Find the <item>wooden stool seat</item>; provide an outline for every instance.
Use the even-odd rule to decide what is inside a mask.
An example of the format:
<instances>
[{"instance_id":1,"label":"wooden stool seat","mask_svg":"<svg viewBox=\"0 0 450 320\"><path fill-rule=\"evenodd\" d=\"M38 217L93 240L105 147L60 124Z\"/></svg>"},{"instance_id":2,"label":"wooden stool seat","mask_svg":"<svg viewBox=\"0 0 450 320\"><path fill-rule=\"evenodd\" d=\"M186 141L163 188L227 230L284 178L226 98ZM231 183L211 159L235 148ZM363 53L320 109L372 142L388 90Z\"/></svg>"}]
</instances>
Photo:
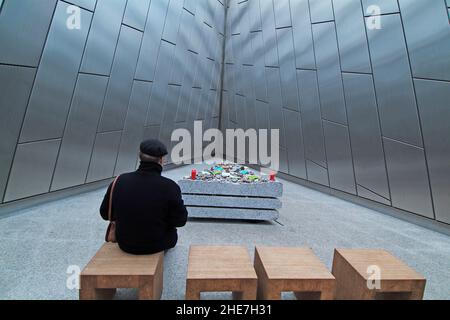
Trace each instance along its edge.
<instances>
[{"instance_id":1,"label":"wooden stool seat","mask_svg":"<svg viewBox=\"0 0 450 320\"><path fill-rule=\"evenodd\" d=\"M280 300L282 292L294 292L297 298L305 300L317 299L330 300L334 298L335 286L335 278L309 248L286 248L264 247L256 247L254 264L258 277L258 299L269 300Z\"/></svg>"},{"instance_id":2,"label":"wooden stool seat","mask_svg":"<svg viewBox=\"0 0 450 320\"><path fill-rule=\"evenodd\" d=\"M144 300L156 300L161 298L163 283L163 268L164 252L152 255L131 255L124 252L119 248L117 244L105 243L82 272L80 278L80 300L108 299L112 299L115 293L117 288L135 288L139 289L139 299Z\"/></svg>"},{"instance_id":3,"label":"wooden stool seat","mask_svg":"<svg viewBox=\"0 0 450 320\"><path fill-rule=\"evenodd\" d=\"M189 260L186 287L186 300L199 300L202 292L233 292L233 298L239 300L253 300L256 298L257 276L252 264L246 248L242 247L214 246L210 247L198 246L191 246L189 254Z\"/></svg>"},{"instance_id":4,"label":"wooden stool seat","mask_svg":"<svg viewBox=\"0 0 450 320\"><path fill-rule=\"evenodd\" d=\"M336 278L337 284L336 299L354 299L363 300L374 299L390 299L413 300L422 300L426 282L425 278L388 252L384 250L364 249L336 249L334 255L333 268L332 273Z\"/></svg>"}]
</instances>

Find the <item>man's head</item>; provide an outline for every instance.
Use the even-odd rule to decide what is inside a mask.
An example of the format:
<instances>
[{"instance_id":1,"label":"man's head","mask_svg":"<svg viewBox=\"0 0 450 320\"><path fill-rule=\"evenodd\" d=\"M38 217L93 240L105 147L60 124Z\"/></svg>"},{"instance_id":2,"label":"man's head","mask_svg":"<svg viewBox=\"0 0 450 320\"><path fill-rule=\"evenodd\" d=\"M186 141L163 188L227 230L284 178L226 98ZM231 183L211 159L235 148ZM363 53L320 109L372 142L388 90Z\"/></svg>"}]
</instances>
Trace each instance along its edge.
<instances>
[{"instance_id":1,"label":"man's head","mask_svg":"<svg viewBox=\"0 0 450 320\"><path fill-rule=\"evenodd\" d=\"M150 140L146 140L141 143L140 148L140 161L145 162L157 163L162 166L164 163L164 158L168 153L166 146L159 140L152 139Z\"/></svg>"}]
</instances>

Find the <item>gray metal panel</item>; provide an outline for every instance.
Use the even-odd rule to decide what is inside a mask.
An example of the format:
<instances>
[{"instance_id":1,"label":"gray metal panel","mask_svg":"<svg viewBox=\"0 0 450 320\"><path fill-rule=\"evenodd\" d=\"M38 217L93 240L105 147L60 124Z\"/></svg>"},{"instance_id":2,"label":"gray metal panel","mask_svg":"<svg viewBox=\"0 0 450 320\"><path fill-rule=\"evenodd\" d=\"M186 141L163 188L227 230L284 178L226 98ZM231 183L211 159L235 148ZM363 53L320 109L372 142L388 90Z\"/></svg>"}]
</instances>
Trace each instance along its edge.
<instances>
[{"instance_id":1,"label":"gray metal panel","mask_svg":"<svg viewBox=\"0 0 450 320\"><path fill-rule=\"evenodd\" d=\"M175 84L183 84L183 80L187 77L187 73L192 71L185 67L188 57L190 54L187 50L187 43L190 37L190 29L188 25L195 22L194 17L187 10L182 10L180 21L180 28L178 33L178 37L173 62L174 66L172 70L170 79L170 83Z\"/></svg>"},{"instance_id":2,"label":"gray metal panel","mask_svg":"<svg viewBox=\"0 0 450 320\"><path fill-rule=\"evenodd\" d=\"M149 112L147 120L147 125L154 125L161 124L162 120L163 120L164 108L167 93L167 89L170 77L170 73L172 66L172 59L175 47L175 46L167 42L161 40L161 47L158 59L158 63L156 71L156 74L158 74L158 80L154 84L150 101Z\"/></svg>"},{"instance_id":3,"label":"gray metal panel","mask_svg":"<svg viewBox=\"0 0 450 320\"><path fill-rule=\"evenodd\" d=\"M277 30L278 51L279 55L281 83L283 107L295 111L299 111L299 103L295 64L295 54L293 45L292 28L286 28Z\"/></svg>"},{"instance_id":4,"label":"gray metal panel","mask_svg":"<svg viewBox=\"0 0 450 320\"><path fill-rule=\"evenodd\" d=\"M347 124L345 105L341 72L335 28L334 22L317 24L313 25L313 31L319 86L319 90L321 98L322 115L325 119L343 124Z\"/></svg>"},{"instance_id":5,"label":"gray metal panel","mask_svg":"<svg viewBox=\"0 0 450 320\"><path fill-rule=\"evenodd\" d=\"M281 90L279 68L266 68L266 72L268 87L268 94L270 109L270 129L280 129L280 145L285 147L285 132L283 124L282 105Z\"/></svg>"},{"instance_id":6,"label":"gray metal panel","mask_svg":"<svg viewBox=\"0 0 450 320\"><path fill-rule=\"evenodd\" d=\"M313 182L319 184L326 186L329 186L328 169L317 164L306 159L306 163L308 178L308 180Z\"/></svg>"},{"instance_id":7,"label":"gray metal panel","mask_svg":"<svg viewBox=\"0 0 450 320\"><path fill-rule=\"evenodd\" d=\"M134 81L133 88L128 108L128 111L119 149L118 157L115 169L115 175L116 175L135 170L139 147L144 135L145 116L147 109L149 99L151 94L152 84L146 82Z\"/></svg>"},{"instance_id":8,"label":"gray metal panel","mask_svg":"<svg viewBox=\"0 0 450 320\"><path fill-rule=\"evenodd\" d=\"M7 202L25 198L41 194L48 193L60 143L60 140L43 141L18 145L10 175L4 201Z\"/></svg>"},{"instance_id":9,"label":"gray metal panel","mask_svg":"<svg viewBox=\"0 0 450 320\"><path fill-rule=\"evenodd\" d=\"M111 74L106 95L99 129L102 132L118 130L123 129L128 103L132 88L136 65L139 53L140 46L142 38L142 33L126 26L122 26Z\"/></svg>"},{"instance_id":10,"label":"gray metal panel","mask_svg":"<svg viewBox=\"0 0 450 320\"><path fill-rule=\"evenodd\" d=\"M100 117L103 100L106 90L108 79L107 77L80 74L77 83L68 118L66 127L62 141L52 183L51 191L57 190L84 184L88 169L98 123Z\"/></svg>"},{"instance_id":11,"label":"gray metal panel","mask_svg":"<svg viewBox=\"0 0 450 320\"><path fill-rule=\"evenodd\" d=\"M299 87L302 117L303 132L305 147L305 154L307 158L320 165L326 168L326 159L322 121L321 116L320 102L318 89L317 76L316 71L304 70L297 70L298 84Z\"/></svg>"},{"instance_id":12,"label":"gray metal panel","mask_svg":"<svg viewBox=\"0 0 450 320\"><path fill-rule=\"evenodd\" d=\"M125 12L123 23L143 31L145 27L148 12L151 0L128 0L127 6Z\"/></svg>"},{"instance_id":13,"label":"gray metal panel","mask_svg":"<svg viewBox=\"0 0 450 320\"><path fill-rule=\"evenodd\" d=\"M361 8L361 4L360 0L333 0L334 9L336 24L336 30L338 38L339 51L341 60L341 65L342 71L366 73L371 73L371 66L369 54L363 14Z\"/></svg>"},{"instance_id":14,"label":"gray metal panel","mask_svg":"<svg viewBox=\"0 0 450 320\"><path fill-rule=\"evenodd\" d=\"M184 4L183 7L193 14L197 13L196 12L196 5L198 0L184 0Z\"/></svg>"},{"instance_id":15,"label":"gray metal panel","mask_svg":"<svg viewBox=\"0 0 450 320\"><path fill-rule=\"evenodd\" d=\"M358 196L364 198L377 202L387 205L392 206L391 201L375 193L361 185L357 185L357 188Z\"/></svg>"},{"instance_id":16,"label":"gray metal panel","mask_svg":"<svg viewBox=\"0 0 450 320\"><path fill-rule=\"evenodd\" d=\"M279 171L283 173L289 174L288 158L287 151L286 149L280 146L279 150L280 162L280 166Z\"/></svg>"},{"instance_id":17,"label":"gray metal panel","mask_svg":"<svg viewBox=\"0 0 450 320\"><path fill-rule=\"evenodd\" d=\"M381 121L383 136L408 143L418 146L422 146L422 141L416 103L406 47L403 34L401 20L398 14L389 15L383 16L383 27L379 30L367 30L373 68L373 73Z\"/></svg>"},{"instance_id":18,"label":"gray metal panel","mask_svg":"<svg viewBox=\"0 0 450 320\"><path fill-rule=\"evenodd\" d=\"M305 179L307 178L306 171L306 166L305 161L303 140L300 114L299 112L291 111L286 109L283 110L285 130L286 130L286 142L288 158L289 168L289 174L293 176Z\"/></svg>"},{"instance_id":19,"label":"gray metal panel","mask_svg":"<svg viewBox=\"0 0 450 320\"><path fill-rule=\"evenodd\" d=\"M182 86L180 94L180 98L179 103L177 107L177 113L175 118L175 122L179 123L180 122L184 122L186 121L189 110L189 99L192 88L186 86Z\"/></svg>"},{"instance_id":20,"label":"gray metal panel","mask_svg":"<svg viewBox=\"0 0 450 320\"><path fill-rule=\"evenodd\" d=\"M275 16L276 28L281 28L288 27L292 26L291 18L290 5L290 0L273 0L274 10Z\"/></svg>"},{"instance_id":21,"label":"gray metal panel","mask_svg":"<svg viewBox=\"0 0 450 320\"><path fill-rule=\"evenodd\" d=\"M311 22L309 4L308 0L290 1L292 17L292 24L294 39L294 44L296 59L296 67L301 68L308 68L312 69L316 68L314 52L313 40Z\"/></svg>"},{"instance_id":22,"label":"gray metal panel","mask_svg":"<svg viewBox=\"0 0 450 320\"><path fill-rule=\"evenodd\" d=\"M114 131L116 132L101 133L97 134L92 154L91 161L87 177L86 183L107 179L113 177L114 171L115 166L122 133L122 131Z\"/></svg>"},{"instance_id":23,"label":"gray metal panel","mask_svg":"<svg viewBox=\"0 0 450 320\"><path fill-rule=\"evenodd\" d=\"M250 13L249 16L251 20L250 23L250 32L255 31L261 31L262 29L262 22L261 18L260 1L258 0L249 0L249 2L248 9Z\"/></svg>"},{"instance_id":24,"label":"gray metal panel","mask_svg":"<svg viewBox=\"0 0 450 320\"><path fill-rule=\"evenodd\" d=\"M176 43L177 39L178 30L180 25L180 17L183 10L183 0L170 0L165 26L163 31L162 38L172 43Z\"/></svg>"},{"instance_id":25,"label":"gray metal panel","mask_svg":"<svg viewBox=\"0 0 450 320\"><path fill-rule=\"evenodd\" d=\"M450 83L434 81L415 80L415 84L422 125L430 178L435 210L436 219L442 222L450 223L450 138L450 124L449 126L450 112L449 104L450 98Z\"/></svg>"},{"instance_id":26,"label":"gray metal panel","mask_svg":"<svg viewBox=\"0 0 450 320\"><path fill-rule=\"evenodd\" d=\"M428 1L406 0L399 0L401 11L405 35L407 41L413 76L425 78L446 80L450 81L450 36L449 17L443 1Z\"/></svg>"},{"instance_id":27,"label":"gray metal panel","mask_svg":"<svg viewBox=\"0 0 450 320\"><path fill-rule=\"evenodd\" d=\"M37 66L44 46L54 10L56 4L56 0L45 0L41 1L29 0L12 1L7 1L1 6L0 19L0 41L1 45L0 56L0 63L33 66Z\"/></svg>"},{"instance_id":28,"label":"gray metal panel","mask_svg":"<svg viewBox=\"0 0 450 320\"><path fill-rule=\"evenodd\" d=\"M247 81L245 88L246 96L246 107L242 112L245 116L246 128L256 128L256 108L255 85L254 81ZM253 71L255 67L251 66L243 66L243 75L245 79L252 79Z\"/></svg>"},{"instance_id":29,"label":"gray metal panel","mask_svg":"<svg viewBox=\"0 0 450 320\"><path fill-rule=\"evenodd\" d=\"M373 11L369 10L371 6L378 6L379 9L381 14L395 13L399 12L399 9L397 0L362 0L363 9L366 16L373 15Z\"/></svg>"},{"instance_id":30,"label":"gray metal panel","mask_svg":"<svg viewBox=\"0 0 450 320\"><path fill-rule=\"evenodd\" d=\"M154 77L163 29L169 3L169 0L159 0L157 1L151 1L144 34L140 53L137 66L136 74L135 78L141 80L153 81Z\"/></svg>"},{"instance_id":31,"label":"gray metal panel","mask_svg":"<svg viewBox=\"0 0 450 320\"><path fill-rule=\"evenodd\" d=\"M3 197L7 181L20 131L34 79L36 69L12 66L0 65L0 109L1 109L0 124L0 204Z\"/></svg>"},{"instance_id":32,"label":"gray metal panel","mask_svg":"<svg viewBox=\"0 0 450 320\"><path fill-rule=\"evenodd\" d=\"M158 125L154 126L149 126L145 128L144 137L144 139L157 139L159 136L160 126Z\"/></svg>"},{"instance_id":33,"label":"gray metal panel","mask_svg":"<svg viewBox=\"0 0 450 320\"><path fill-rule=\"evenodd\" d=\"M93 12L96 6L97 0L71 0L69 1L65 1L71 3L72 3L82 8L86 9Z\"/></svg>"},{"instance_id":34,"label":"gray metal panel","mask_svg":"<svg viewBox=\"0 0 450 320\"><path fill-rule=\"evenodd\" d=\"M59 1L56 11L49 33L48 38L38 70L30 101L27 110L22 132L20 138L20 142L25 142L56 138L60 138L63 133L65 123L77 77L79 66L81 61L88 30L87 26L75 32L66 27L67 14L66 10L69 5ZM81 25L88 26L90 25L92 14L88 11L81 9Z\"/></svg>"},{"instance_id":35,"label":"gray metal panel","mask_svg":"<svg viewBox=\"0 0 450 320\"><path fill-rule=\"evenodd\" d=\"M353 165L348 128L345 126L326 121L323 122L324 127L325 141L327 155L330 187L353 194L356 194L355 178L354 177Z\"/></svg>"},{"instance_id":36,"label":"gray metal panel","mask_svg":"<svg viewBox=\"0 0 450 320\"><path fill-rule=\"evenodd\" d=\"M422 215L430 218L434 218L432 203L424 153L423 149L392 140L384 138L385 151L388 173L391 191L392 203L394 207Z\"/></svg>"},{"instance_id":37,"label":"gray metal panel","mask_svg":"<svg viewBox=\"0 0 450 320\"><path fill-rule=\"evenodd\" d=\"M257 128L260 129L264 129L268 130L270 128L269 113L269 108L270 108L268 103L256 100L256 108Z\"/></svg>"},{"instance_id":38,"label":"gray metal panel","mask_svg":"<svg viewBox=\"0 0 450 320\"><path fill-rule=\"evenodd\" d=\"M311 17L312 23L314 23L334 20L333 9L332 0L309 0L310 5Z\"/></svg>"},{"instance_id":39,"label":"gray metal panel","mask_svg":"<svg viewBox=\"0 0 450 320\"><path fill-rule=\"evenodd\" d=\"M126 4L126 0L99 0L93 17L91 29L86 46L81 68L81 72L86 72L104 75L109 75L110 73L119 34Z\"/></svg>"},{"instance_id":40,"label":"gray metal panel","mask_svg":"<svg viewBox=\"0 0 450 320\"><path fill-rule=\"evenodd\" d=\"M176 114L180 96L181 87L177 86L169 85L167 89L167 97L166 102L164 108L164 113L161 124L161 130L160 139L168 146L170 146L171 135L173 130L176 117Z\"/></svg>"},{"instance_id":41,"label":"gray metal panel","mask_svg":"<svg viewBox=\"0 0 450 320\"><path fill-rule=\"evenodd\" d=\"M265 47L265 66L279 66L277 47L277 42L275 30L275 21L272 1L260 0L261 13L261 17L264 22L262 28Z\"/></svg>"},{"instance_id":42,"label":"gray metal panel","mask_svg":"<svg viewBox=\"0 0 450 320\"><path fill-rule=\"evenodd\" d=\"M343 74L347 106L350 136L351 136L355 173L357 183L386 199L390 198L384 155L375 94L373 86L373 80L371 75L353 74Z\"/></svg>"}]
</instances>

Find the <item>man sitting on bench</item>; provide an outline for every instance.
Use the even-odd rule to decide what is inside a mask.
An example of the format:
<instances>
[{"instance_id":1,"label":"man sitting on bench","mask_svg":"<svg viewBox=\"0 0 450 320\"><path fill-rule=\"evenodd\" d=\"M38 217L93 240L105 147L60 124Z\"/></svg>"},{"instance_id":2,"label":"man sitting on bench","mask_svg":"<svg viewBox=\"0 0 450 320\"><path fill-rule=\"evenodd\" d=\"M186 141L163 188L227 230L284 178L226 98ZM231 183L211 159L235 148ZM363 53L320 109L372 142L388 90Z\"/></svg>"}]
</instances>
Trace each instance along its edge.
<instances>
[{"instance_id":1,"label":"man sitting on bench","mask_svg":"<svg viewBox=\"0 0 450 320\"><path fill-rule=\"evenodd\" d=\"M187 212L182 199L180 187L173 181L161 176L164 158L168 153L164 144L157 140L148 140L143 142L140 147L140 157L141 163L138 171L121 175L117 180L113 190L112 201L112 220L116 222L116 237L119 247L127 253L139 255L152 254L170 249L176 246L178 239L177 228L185 226L187 219ZM109 201L112 185L111 183L100 207L100 213L103 219L108 220Z\"/></svg>"}]
</instances>

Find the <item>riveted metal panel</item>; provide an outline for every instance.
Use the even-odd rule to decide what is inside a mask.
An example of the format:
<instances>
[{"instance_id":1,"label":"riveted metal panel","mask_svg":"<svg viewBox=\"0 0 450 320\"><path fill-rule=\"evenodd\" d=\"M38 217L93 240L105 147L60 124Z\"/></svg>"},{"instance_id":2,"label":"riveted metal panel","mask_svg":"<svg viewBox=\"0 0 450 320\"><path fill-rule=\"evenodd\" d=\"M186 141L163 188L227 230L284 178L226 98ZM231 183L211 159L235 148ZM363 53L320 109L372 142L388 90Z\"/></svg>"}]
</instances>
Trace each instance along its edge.
<instances>
[{"instance_id":1,"label":"riveted metal panel","mask_svg":"<svg viewBox=\"0 0 450 320\"><path fill-rule=\"evenodd\" d=\"M371 73L371 67L366 34L363 14L361 8L361 0L333 0L333 4L336 22L336 27L342 71L365 73Z\"/></svg>"},{"instance_id":2,"label":"riveted metal panel","mask_svg":"<svg viewBox=\"0 0 450 320\"><path fill-rule=\"evenodd\" d=\"M107 77L80 74L77 83L68 118L57 161L52 184L51 191L62 189L84 184L88 169L98 123L100 117L103 100L106 90L108 79Z\"/></svg>"},{"instance_id":3,"label":"riveted metal panel","mask_svg":"<svg viewBox=\"0 0 450 320\"><path fill-rule=\"evenodd\" d=\"M285 28L277 30L278 49L280 65L281 84L283 107L295 111L299 111L299 103L295 64L295 55L293 45L292 28Z\"/></svg>"},{"instance_id":4,"label":"riveted metal panel","mask_svg":"<svg viewBox=\"0 0 450 320\"><path fill-rule=\"evenodd\" d=\"M124 125L128 103L132 88L136 65L139 53L139 50L142 38L142 33L126 26L123 26L121 32L110 78L103 108L102 116L99 128L100 132L104 132L118 130L122 130Z\"/></svg>"},{"instance_id":5,"label":"riveted metal panel","mask_svg":"<svg viewBox=\"0 0 450 320\"><path fill-rule=\"evenodd\" d=\"M332 0L309 0L310 5L311 17L312 23L315 23L329 21L334 20L333 9Z\"/></svg>"},{"instance_id":6,"label":"riveted metal panel","mask_svg":"<svg viewBox=\"0 0 450 320\"><path fill-rule=\"evenodd\" d=\"M151 94L152 84L147 82L134 81L133 88L128 107L128 110L123 133L122 134L117 161L115 168L115 176L130 171L134 171L138 157L139 150L139 146L143 139L144 135L145 115L147 111L148 102Z\"/></svg>"},{"instance_id":7,"label":"riveted metal panel","mask_svg":"<svg viewBox=\"0 0 450 320\"><path fill-rule=\"evenodd\" d=\"M418 146L422 146L422 141L416 104L407 51L402 28L401 20L398 14L389 15L383 16L383 28L379 30L373 29L367 29L373 69L373 73L380 114L382 130L384 136Z\"/></svg>"},{"instance_id":8,"label":"riveted metal panel","mask_svg":"<svg viewBox=\"0 0 450 320\"><path fill-rule=\"evenodd\" d=\"M313 40L309 4L308 0L299 0L290 2L291 7L293 35L296 60L296 67L301 68L313 69L316 68L314 52Z\"/></svg>"},{"instance_id":9,"label":"riveted metal panel","mask_svg":"<svg viewBox=\"0 0 450 320\"><path fill-rule=\"evenodd\" d=\"M434 219L431 196L425 159L424 150L420 148L392 140L384 138L385 152L393 206L405 210Z\"/></svg>"},{"instance_id":10,"label":"riveted metal panel","mask_svg":"<svg viewBox=\"0 0 450 320\"><path fill-rule=\"evenodd\" d=\"M116 132L99 133L96 138L93 150L89 169L87 178L86 183L112 178L114 173L114 170L118 153L122 131L114 131Z\"/></svg>"},{"instance_id":11,"label":"riveted metal panel","mask_svg":"<svg viewBox=\"0 0 450 320\"><path fill-rule=\"evenodd\" d=\"M86 72L104 75L109 75L110 73L119 34L126 4L126 0L99 0L93 17L91 31L90 31L82 63L81 70L82 72Z\"/></svg>"},{"instance_id":12,"label":"riveted metal panel","mask_svg":"<svg viewBox=\"0 0 450 320\"><path fill-rule=\"evenodd\" d=\"M56 0L45 0L41 1L29 0L24 0L16 1L6 1L2 6L0 3L0 42L1 46L0 55L0 63L30 66L37 67L39 62L56 4Z\"/></svg>"},{"instance_id":13,"label":"riveted metal panel","mask_svg":"<svg viewBox=\"0 0 450 320\"><path fill-rule=\"evenodd\" d=\"M289 169L289 174L293 176L305 179L307 178L304 151L302 130L300 114L297 112L285 109L283 110L284 118L284 122L286 133L286 142L288 159Z\"/></svg>"},{"instance_id":14,"label":"riveted metal panel","mask_svg":"<svg viewBox=\"0 0 450 320\"><path fill-rule=\"evenodd\" d=\"M140 30L144 31L145 26L148 12L151 0L128 0L123 21L123 23L130 26Z\"/></svg>"},{"instance_id":15,"label":"riveted metal panel","mask_svg":"<svg viewBox=\"0 0 450 320\"><path fill-rule=\"evenodd\" d=\"M57 156L58 150L61 140L52 140L37 142L22 144L18 145L10 175L5 195L4 201L8 202L42 194L47 193L49 190L53 172Z\"/></svg>"},{"instance_id":16,"label":"riveted metal panel","mask_svg":"<svg viewBox=\"0 0 450 320\"><path fill-rule=\"evenodd\" d=\"M321 111L316 71L308 70L297 70L298 83L300 96L303 132L306 158L326 168L326 159L322 121L321 116ZM323 182L323 178L319 181Z\"/></svg>"},{"instance_id":17,"label":"riveted metal panel","mask_svg":"<svg viewBox=\"0 0 450 320\"><path fill-rule=\"evenodd\" d=\"M442 222L450 223L450 157L450 124L449 126L450 112L449 104L450 98L450 83L445 82L421 80L415 80L415 85L421 118L426 151L435 212L436 219Z\"/></svg>"},{"instance_id":18,"label":"riveted metal panel","mask_svg":"<svg viewBox=\"0 0 450 320\"><path fill-rule=\"evenodd\" d=\"M142 80L153 81L154 79L159 49L165 21L169 4L169 0L160 0L156 1L151 1L147 19L147 22L144 33L136 71L135 79Z\"/></svg>"},{"instance_id":19,"label":"riveted metal panel","mask_svg":"<svg viewBox=\"0 0 450 320\"><path fill-rule=\"evenodd\" d=\"M380 128L376 100L373 85L373 80L371 75L343 74L347 106L350 136L351 136L355 173L357 183L389 200L389 190Z\"/></svg>"},{"instance_id":20,"label":"riveted metal panel","mask_svg":"<svg viewBox=\"0 0 450 320\"><path fill-rule=\"evenodd\" d=\"M292 26L291 18L290 5L290 0L273 0L274 10L275 16L276 28L283 28Z\"/></svg>"},{"instance_id":21,"label":"riveted metal panel","mask_svg":"<svg viewBox=\"0 0 450 320\"><path fill-rule=\"evenodd\" d=\"M351 151L350 143L350 139L347 127L342 125L326 121L324 121L324 125L325 143L327 152L328 168L329 173L330 187L353 194L356 194L356 190Z\"/></svg>"},{"instance_id":22,"label":"riveted metal panel","mask_svg":"<svg viewBox=\"0 0 450 320\"><path fill-rule=\"evenodd\" d=\"M59 1L49 33L47 41L39 67L27 111L20 138L20 143L47 139L58 138L62 136L79 68L92 15L89 11L81 9L80 15L82 28L75 32L66 27L67 15L66 10L69 5Z\"/></svg>"},{"instance_id":23,"label":"riveted metal panel","mask_svg":"<svg viewBox=\"0 0 450 320\"><path fill-rule=\"evenodd\" d=\"M1 109L0 124L0 203L3 198L11 166L23 119L31 91L36 69L32 68L0 65L0 109Z\"/></svg>"},{"instance_id":24,"label":"riveted metal panel","mask_svg":"<svg viewBox=\"0 0 450 320\"><path fill-rule=\"evenodd\" d=\"M319 90L321 98L322 115L325 119L343 124L347 123L344 97L339 57L334 22L317 24L313 25L313 32L318 76L319 86Z\"/></svg>"},{"instance_id":25,"label":"riveted metal panel","mask_svg":"<svg viewBox=\"0 0 450 320\"><path fill-rule=\"evenodd\" d=\"M442 1L429 1L399 0L401 10L403 25L409 53L413 75L415 77L446 80L450 82L450 34L449 17L445 5Z\"/></svg>"}]
</instances>

